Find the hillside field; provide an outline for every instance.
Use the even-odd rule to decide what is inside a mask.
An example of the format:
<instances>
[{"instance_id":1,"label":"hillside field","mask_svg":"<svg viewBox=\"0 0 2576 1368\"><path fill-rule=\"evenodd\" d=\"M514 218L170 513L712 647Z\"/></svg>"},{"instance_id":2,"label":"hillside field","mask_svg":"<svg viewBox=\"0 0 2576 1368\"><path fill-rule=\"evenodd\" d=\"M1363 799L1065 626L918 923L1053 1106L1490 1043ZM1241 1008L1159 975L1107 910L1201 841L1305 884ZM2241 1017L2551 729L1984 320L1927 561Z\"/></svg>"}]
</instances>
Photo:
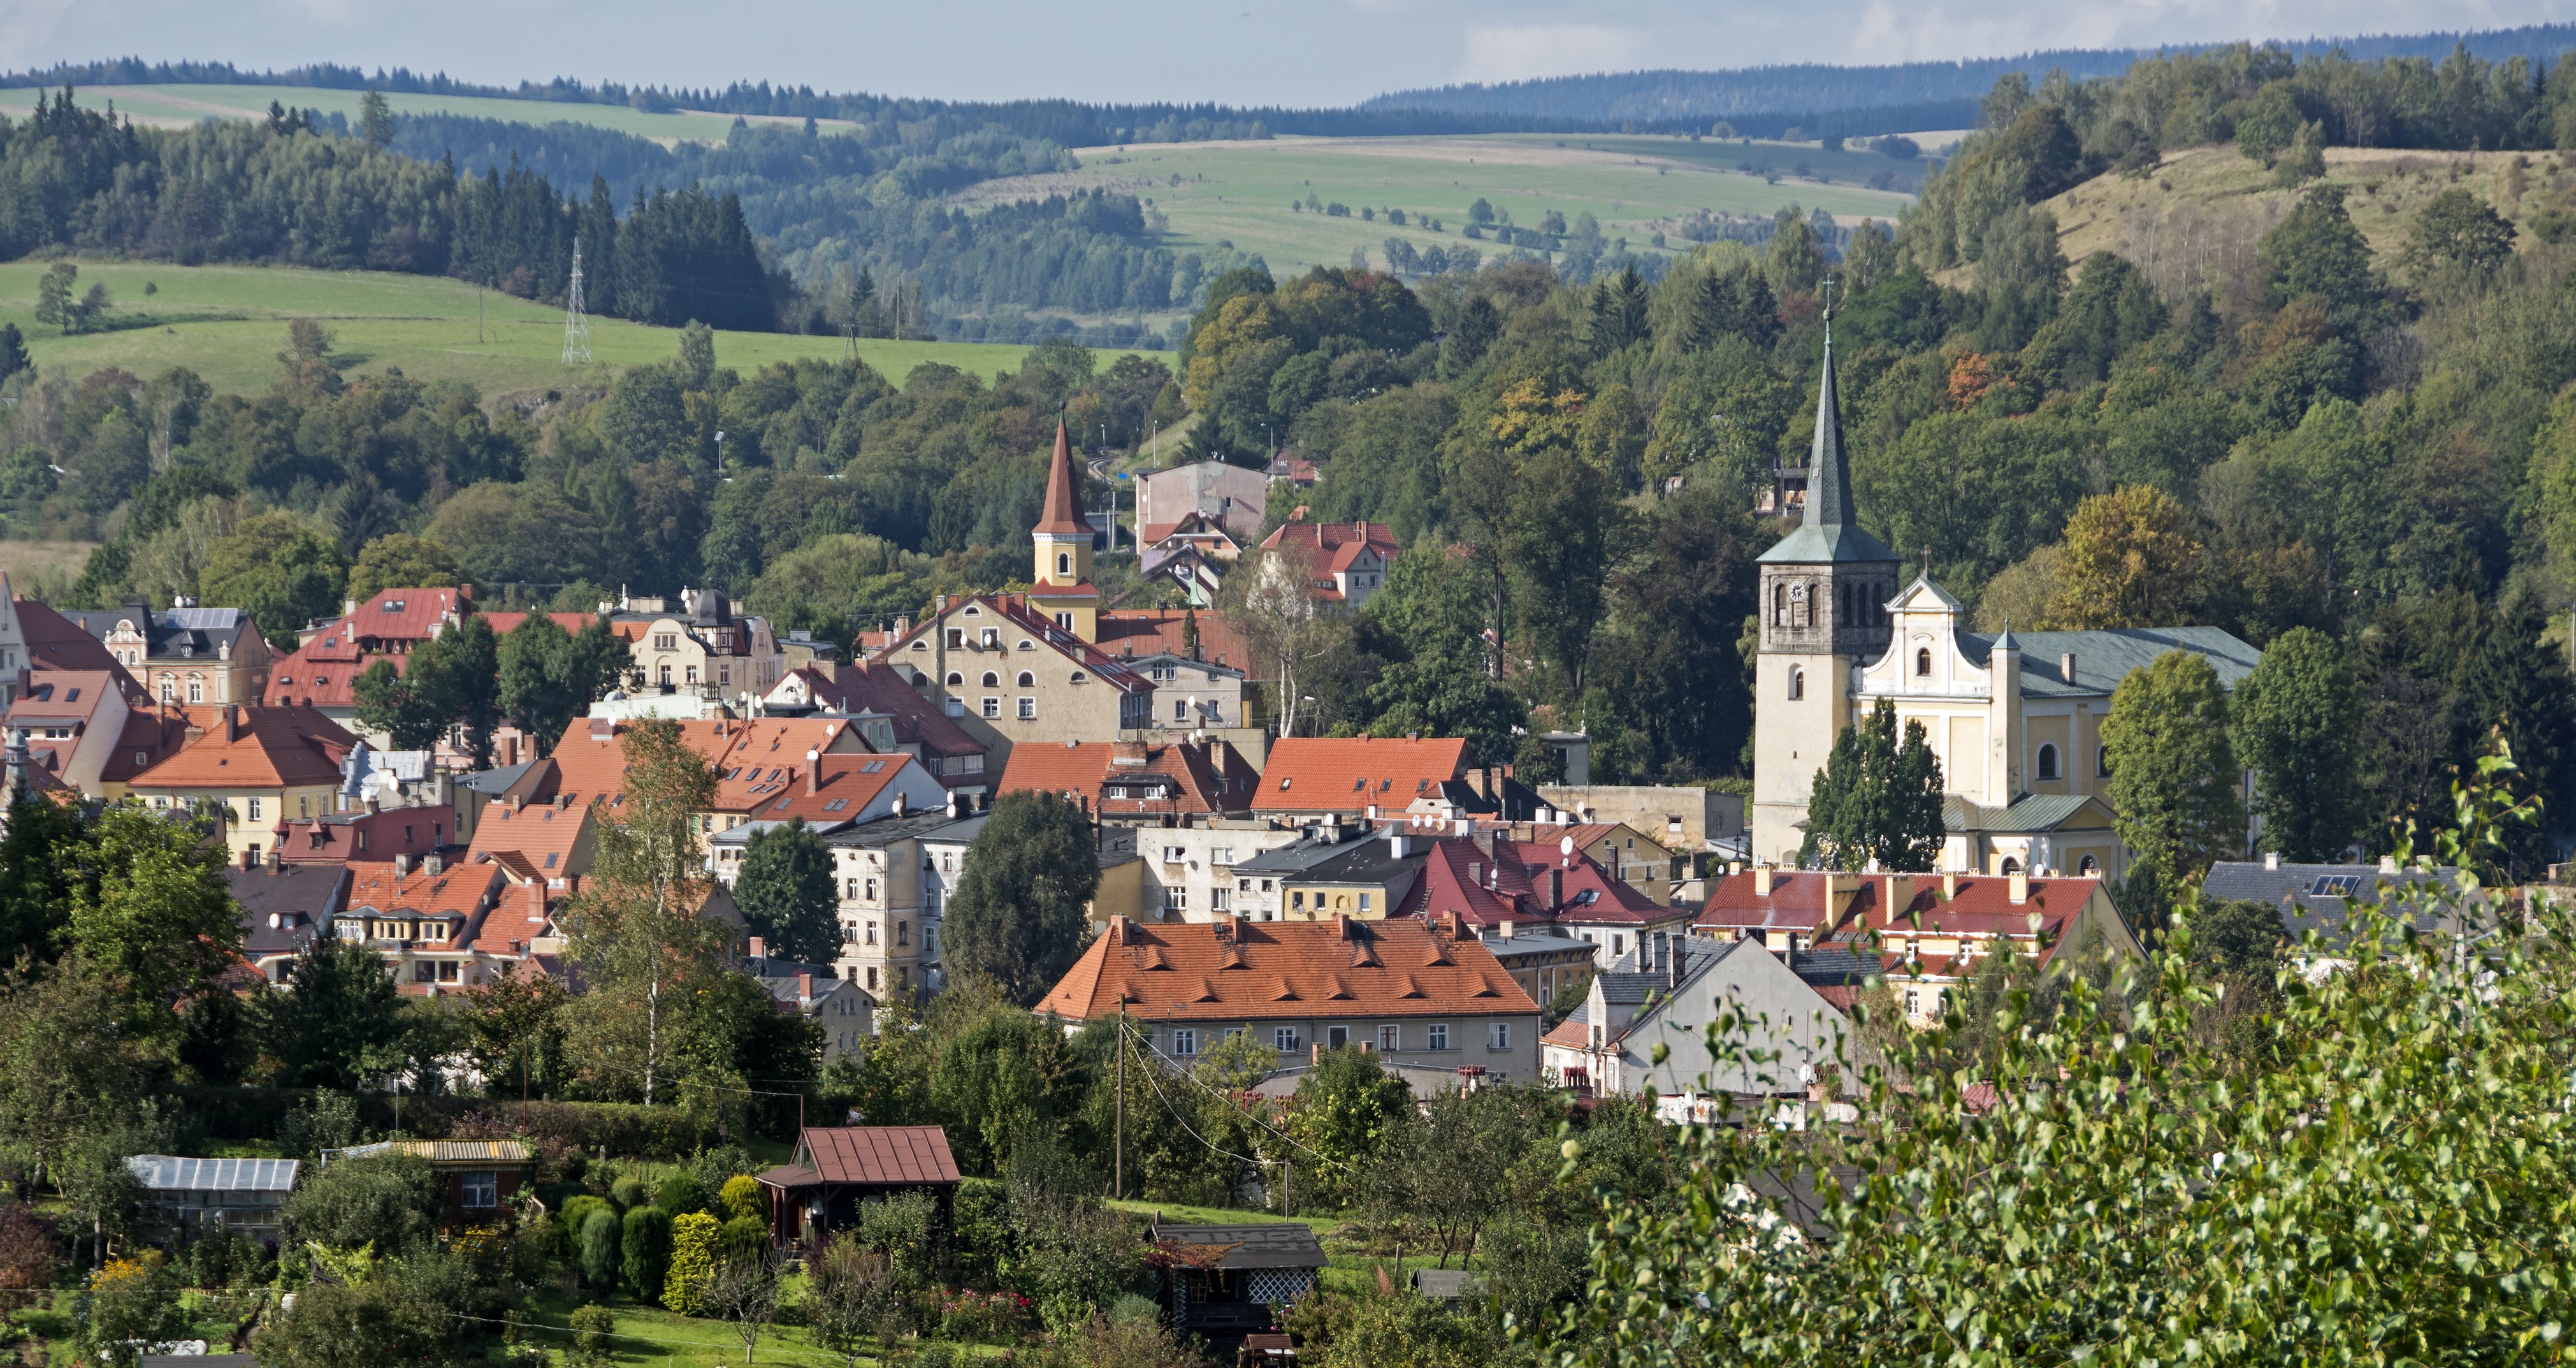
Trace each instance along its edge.
<instances>
[{"instance_id":1,"label":"hillside field","mask_svg":"<svg viewBox=\"0 0 2576 1368\"><path fill-rule=\"evenodd\" d=\"M107 330L67 336L34 320L37 282L50 263L24 260L0 264L0 321L17 323L39 365L63 365L77 375L116 365L146 378L172 366L188 366L223 392L263 392L278 379L287 320L303 316L324 320L333 332L344 375L353 378L395 367L415 379L465 379L487 394L560 386L574 374L562 364L563 311L444 278L403 274L228 266L182 267L166 263L80 262L79 285L105 282L116 305ZM940 362L985 376L1021 368L1028 347L861 339L860 356L894 383L924 362ZM839 357L845 344L839 337L721 332L717 341L718 362L747 374L763 364L798 357ZM595 364L611 367L658 361L677 353L676 330L595 317L589 323ZM478 293L485 337L477 342ZM1100 352L1103 368L1123 353Z\"/></svg>"},{"instance_id":2,"label":"hillside field","mask_svg":"<svg viewBox=\"0 0 2576 1368\"><path fill-rule=\"evenodd\" d=\"M184 127L206 118L264 118L272 100L288 108L340 113L356 124L364 91L257 85L140 85L136 86L75 86L77 105L102 110L111 100L120 113L131 113L138 122ZM685 111L646 113L622 105L390 93L385 96L394 114L441 113L542 125L558 121L590 125L639 135L669 145L681 140L720 141L733 123L733 115ZM21 118L33 110L40 89L0 89L0 114ZM825 132L853 126L842 120L817 121Z\"/></svg>"},{"instance_id":3,"label":"hillside field","mask_svg":"<svg viewBox=\"0 0 2576 1368\"><path fill-rule=\"evenodd\" d=\"M1693 211L1768 216L1793 203L1811 211L1820 205L1847 222L1890 218L1913 197L1860 184L1879 169L1921 174L1924 162L1900 163L1870 152L1825 153L1818 144L1745 143L1652 136L1497 135L1470 137L1308 139L1081 148L1079 171L996 180L974 186L957 197L962 204L987 204L1079 189L1106 188L1145 196L1169 218L1174 250L1204 249L1224 241L1262 256L1281 279L1318 264L1345 265L1355 247L1382 265L1385 238L1403 236L1420 248L1460 245L1469 205L1481 196L1522 227L1536 228L1547 211L1594 214L1606 235L1649 253L1649 238ZM1348 218L1290 210L1309 193L1352 209ZM1781 176L1776 185L1737 166L1765 161ZM1790 174L1800 160L1836 184ZM1384 218L1388 208L1405 210L1409 223L1399 229ZM1490 258L1506 250L1490 239L1475 244ZM1421 219L1441 219L1444 231L1432 233ZM1363 205L1379 212L1374 222L1358 216Z\"/></svg>"}]
</instances>

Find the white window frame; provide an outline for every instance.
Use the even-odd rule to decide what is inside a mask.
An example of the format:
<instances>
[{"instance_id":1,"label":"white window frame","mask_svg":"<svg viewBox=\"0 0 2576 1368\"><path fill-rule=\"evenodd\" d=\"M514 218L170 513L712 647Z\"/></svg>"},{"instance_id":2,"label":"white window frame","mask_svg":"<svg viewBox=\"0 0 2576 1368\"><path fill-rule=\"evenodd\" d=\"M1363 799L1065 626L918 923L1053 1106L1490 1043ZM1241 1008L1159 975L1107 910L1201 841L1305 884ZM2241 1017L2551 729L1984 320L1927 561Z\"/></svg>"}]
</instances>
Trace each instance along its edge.
<instances>
[{"instance_id":1,"label":"white window frame","mask_svg":"<svg viewBox=\"0 0 2576 1368\"><path fill-rule=\"evenodd\" d=\"M470 1210L498 1209L498 1171L468 1171L461 1176L461 1207Z\"/></svg>"},{"instance_id":2,"label":"white window frame","mask_svg":"<svg viewBox=\"0 0 2576 1368\"><path fill-rule=\"evenodd\" d=\"M1507 1051L1512 1049L1510 1024L1506 1022L1498 1022L1489 1024L1488 1041L1488 1049L1494 1051Z\"/></svg>"},{"instance_id":3,"label":"white window frame","mask_svg":"<svg viewBox=\"0 0 2576 1368\"><path fill-rule=\"evenodd\" d=\"M1037 717L1036 699L1031 696L1020 696L1017 701L1017 720L1033 720Z\"/></svg>"},{"instance_id":4,"label":"white window frame","mask_svg":"<svg viewBox=\"0 0 2576 1368\"><path fill-rule=\"evenodd\" d=\"M1194 1058L1197 1051L1197 1031L1193 1028L1174 1028L1172 1035L1172 1053L1175 1058Z\"/></svg>"},{"instance_id":5,"label":"white window frame","mask_svg":"<svg viewBox=\"0 0 2576 1368\"><path fill-rule=\"evenodd\" d=\"M1293 1053L1301 1047L1297 1028L1290 1026L1282 1026L1274 1029L1274 1047L1283 1054Z\"/></svg>"},{"instance_id":6,"label":"white window frame","mask_svg":"<svg viewBox=\"0 0 2576 1368\"><path fill-rule=\"evenodd\" d=\"M1449 1026L1445 1023L1433 1023L1427 1027L1427 1041L1426 1048L1433 1051L1445 1051L1449 1049Z\"/></svg>"}]
</instances>

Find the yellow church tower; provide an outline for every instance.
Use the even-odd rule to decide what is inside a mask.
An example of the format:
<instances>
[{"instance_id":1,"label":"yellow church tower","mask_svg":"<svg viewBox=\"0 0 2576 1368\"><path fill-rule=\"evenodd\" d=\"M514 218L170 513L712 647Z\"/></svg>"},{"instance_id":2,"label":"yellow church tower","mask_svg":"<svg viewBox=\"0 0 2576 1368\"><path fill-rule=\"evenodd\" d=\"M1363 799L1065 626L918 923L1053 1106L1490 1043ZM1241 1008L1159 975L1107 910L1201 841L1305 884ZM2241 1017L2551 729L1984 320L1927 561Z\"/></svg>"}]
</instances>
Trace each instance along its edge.
<instances>
[{"instance_id":1,"label":"yellow church tower","mask_svg":"<svg viewBox=\"0 0 2576 1368\"><path fill-rule=\"evenodd\" d=\"M1097 640L1099 593L1090 580L1093 532L1082 512L1066 427L1061 418L1050 465L1046 497L1040 522L1034 527L1035 571L1030 606L1047 615L1059 627L1088 642Z\"/></svg>"},{"instance_id":2,"label":"yellow church tower","mask_svg":"<svg viewBox=\"0 0 2576 1368\"><path fill-rule=\"evenodd\" d=\"M1794 865L1815 774L1823 767L1841 730L1851 723L1855 667L1883 655L1891 636L1890 602L1897 594L1900 558L1858 524L1843 446L1828 312L1824 358L1802 524L1758 558L1762 625L1756 666L1755 765L1750 852L1755 860Z\"/></svg>"}]
</instances>

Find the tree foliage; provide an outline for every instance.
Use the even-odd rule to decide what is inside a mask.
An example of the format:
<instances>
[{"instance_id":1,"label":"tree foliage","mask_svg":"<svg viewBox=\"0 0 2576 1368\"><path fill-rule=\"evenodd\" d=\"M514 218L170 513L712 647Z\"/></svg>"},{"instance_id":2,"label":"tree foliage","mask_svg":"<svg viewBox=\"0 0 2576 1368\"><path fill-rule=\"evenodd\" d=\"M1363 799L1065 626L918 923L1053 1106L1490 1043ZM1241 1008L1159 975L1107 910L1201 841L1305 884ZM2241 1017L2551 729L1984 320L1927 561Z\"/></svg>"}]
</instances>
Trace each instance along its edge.
<instances>
[{"instance_id":1,"label":"tree foliage","mask_svg":"<svg viewBox=\"0 0 2576 1368\"><path fill-rule=\"evenodd\" d=\"M1920 720L1908 721L1900 746L1893 702L1880 698L1869 717L1842 729L1824 767L1816 773L1808 806L1807 832L1798 856L1802 867L1848 870L1930 871L1946 838L1941 770Z\"/></svg>"},{"instance_id":2,"label":"tree foliage","mask_svg":"<svg viewBox=\"0 0 2576 1368\"><path fill-rule=\"evenodd\" d=\"M2102 731L2113 775L2105 791L2114 810L2115 829L2158 886L2159 902L2169 901L2186 881L2197 879L2212 861L2229 857L2239 848L2244 828L2243 811L2236 789L2236 759L2230 737L2231 709L2213 667L2204 656L2177 649L2130 673L2116 689Z\"/></svg>"},{"instance_id":3,"label":"tree foliage","mask_svg":"<svg viewBox=\"0 0 2576 1368\"><path fill-rule=\"evenodd\" d=\"M1052 794L1024 791L1002 794L970 846L959 881L943 919L942 929L948 972L989 977L1013 1002L1036 1003L1072 965L1091 939L1088 905L1100 879L1089 824L1072 804Z\"/></svg>"}]
</instances>

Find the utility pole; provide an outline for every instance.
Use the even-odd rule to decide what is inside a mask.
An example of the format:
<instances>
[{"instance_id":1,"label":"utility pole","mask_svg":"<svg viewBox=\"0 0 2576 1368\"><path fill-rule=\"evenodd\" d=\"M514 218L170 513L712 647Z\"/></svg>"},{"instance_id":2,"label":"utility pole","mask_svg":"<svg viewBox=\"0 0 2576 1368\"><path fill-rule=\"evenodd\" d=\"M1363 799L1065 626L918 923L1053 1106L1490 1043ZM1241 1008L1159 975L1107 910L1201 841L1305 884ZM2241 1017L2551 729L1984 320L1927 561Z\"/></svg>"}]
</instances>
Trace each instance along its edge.
<instances>
[{"instance_id":1,"label":"utility pole","mask_svg":"<svg viewBox=\"0 0 2576 1368\"><path fill-rule=\"evenodd\" d=\"M1116 1198L1123 1199L1123 1144L1126 1058L1128 1042L1125 1002L1123 994L1119 1004L1119 1026L1120 1046L1117 1058L1116 1109L1114 1152L1114 1186Z\"/></svg>"}]
</instances>

